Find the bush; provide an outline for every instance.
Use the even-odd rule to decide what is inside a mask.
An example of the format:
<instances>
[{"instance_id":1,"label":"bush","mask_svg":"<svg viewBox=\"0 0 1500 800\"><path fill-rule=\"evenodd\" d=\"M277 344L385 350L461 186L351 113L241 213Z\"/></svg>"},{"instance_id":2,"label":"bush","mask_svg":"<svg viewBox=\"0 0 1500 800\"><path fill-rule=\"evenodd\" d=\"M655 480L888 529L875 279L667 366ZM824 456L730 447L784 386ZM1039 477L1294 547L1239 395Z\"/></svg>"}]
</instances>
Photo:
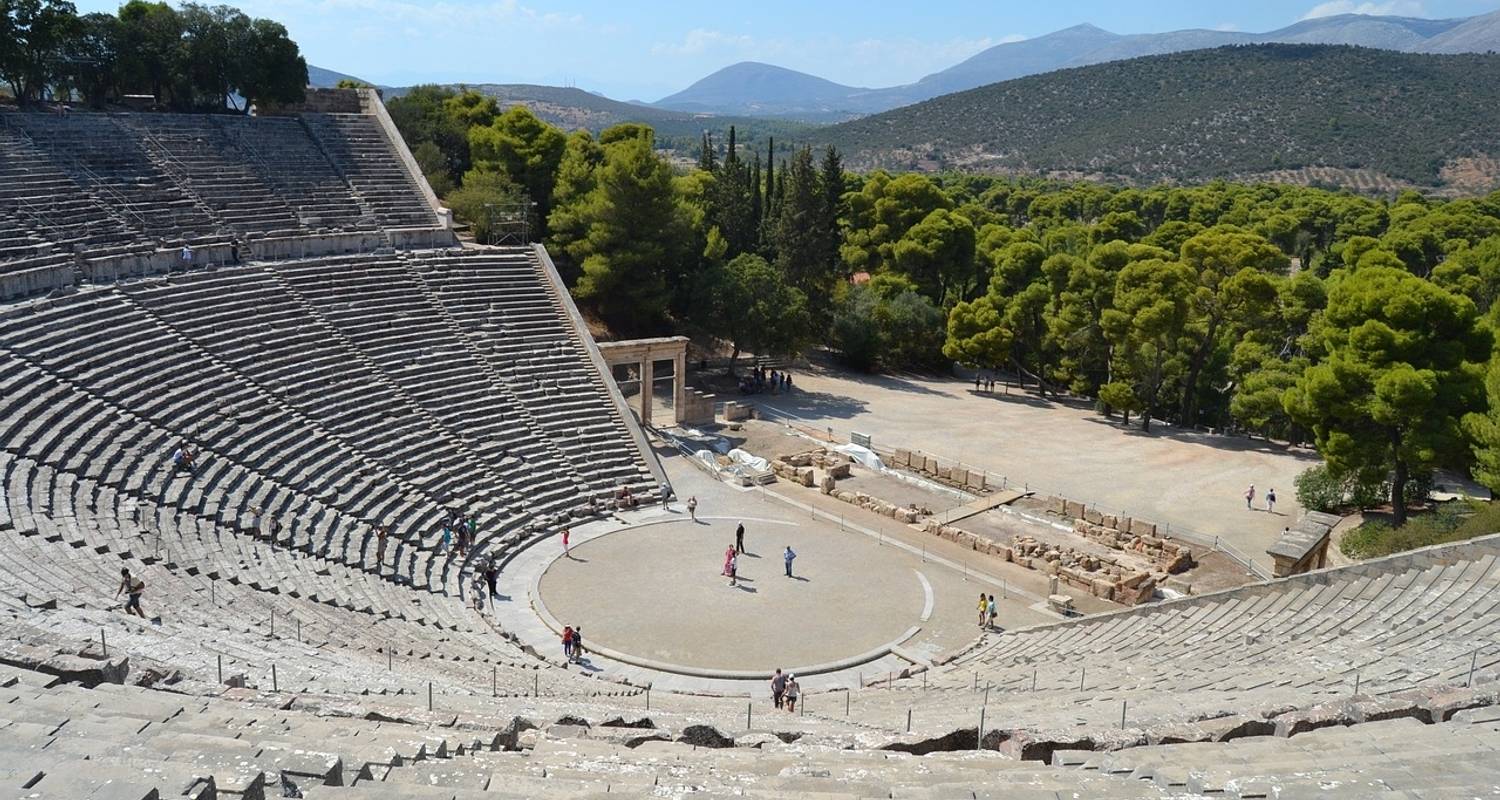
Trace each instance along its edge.
<instances>
[{"instance_id":1,"label":"bush","mask_svg":"<svg viewBox=\"0 0 1500 800\"><path fill-rule=\"evenodd\" d=\"M1298 475L1294 482L1297 499L1303 508L1328 513L1334 513L1344 505L1346 495L1344 478L1336 474L1326 465L1319 465L1310 468Z\"/></svg>"},{"instance_id":2,"label":"bush","mask_svg":"<svg viewBox=\"0 0 1500 800\"><path fill-rule=\"evenodd\" d=\"M1406 524L1398 528L1383 521L1373 520L1362 524L1344 536L1340 542L1340 551L1349 558L1362 559L1375 558L1429 546L1463 540L1496 532L1500 527L1500 507L1490 503L1473 501L1446 503L1433 512L1411 518Z\"/></svg>"}]
</instances>

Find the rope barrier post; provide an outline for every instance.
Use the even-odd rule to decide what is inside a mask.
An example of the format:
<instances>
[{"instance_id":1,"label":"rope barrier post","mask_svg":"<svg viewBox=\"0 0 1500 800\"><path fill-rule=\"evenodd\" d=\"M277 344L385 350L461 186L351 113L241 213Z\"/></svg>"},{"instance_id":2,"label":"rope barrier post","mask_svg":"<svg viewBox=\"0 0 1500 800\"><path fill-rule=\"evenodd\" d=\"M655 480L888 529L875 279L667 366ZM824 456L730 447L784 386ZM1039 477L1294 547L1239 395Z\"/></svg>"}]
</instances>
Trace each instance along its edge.
<instances>
[{"instance_id":1,"label":"rope barrier post","mask_svg":"<svg viewBox=\"0 0 1500 800\"><path fill-rule=\"evenodd\" d=\"M983 745L983 740L985 720L985 707L981 707L978 727L976 737L976 749L982 749Z\"/></svg>"},{"instance_id":2,"label":"rope barrier post","mask_svg":"<svg viewBox=\"0 0 1500 800\"><path fill-rule=\"evenodd\" d=\"M973 686L972 690L978 692L977 685L978 674L977 671L973 673Z\"/></svg>"},{"instance_id":3,"label":"rope barrier post","mask_svg":"<svg viewBox=\"0 0 1500 800\"><path fill-rule=\"evenodd\" d=\"M912 725L912 710L909 706L907 714L906 727L906 733L910 734Z\"/></svg>"},{"instance_id":4,"label":"rope barrier post","mask_svg":"<svg viewBox=\"0 0 1500 800\"><path fill-rule=\"evenodd\" d=\"M987 681L985 692L984 696L983 705L987 705L988 699L989 694L991 689L991 684Z\"/></svg>"},{"instance_id":5,"label":"rope barrier post","mask_svg":"<svg viewBox=\"0 0 1500 800\"><path fill-rule=\"evenodd\" d=\"M223 658L222 654L217 654L217 669L218 683L223 686Z\"/></svg>"},{"instance_id":6,"label":"rope barrier post","mask_svg":"<svg viewBox=\"0 0 1500 800\"><path fill-rule=\"evenodd\" d=\"M492 663L492 697L497 697L497 666Z\"/></svg>"},{"instance_id":7,"label":"rope barrier post","mask_svg":"<svg viewBox=\"0 0 1500 800\"><path fill-rule=\"evenodd\" d=\"M1126 726L1126 715L1127 713L1128 701L1122 701L1121 724L1121 729L1124 730Z\"/></svg>"},{"instance_id":8,"label":"rope barrier post","mask_svg":"<svg viewBox=\"0 0 1500 800\"><path fill-rule=\"evenodd\" d=\"M431 711L433 710L433 683L429 680L428 691L428 710Z\"/></svg>"},{"instance_id":9,"label":"rope barrier post","mask_svg":"<svg viewBox=\"0 0 1500 800\"><path fill-rule=\"evenodd\" d=\"M1473 687L1473 678L1477 663L1477 657L1479 653L1479 649L1476 649L1473 654L1471 660L1471 666L1466 683L1466 687Z\"/></svg>"},{"instance_id":10,"label":"rope barrier post","mask_svg":"<svg viewBox=\"0 0 1500 800\"><path fill-rule=\"evenodd\" d=\"M388 664L388 672L393 670L393 652L389 645L387 646Z\"/></svg>"},{"instance_id":11,"label":"rope barrier post","mask_svg":"<svg viewBox=\"0 0 1500 800\"><path fill-rule=\"evenodd\" d=\"M850 697L853 692L845 692L846 700L846 717L850 716Z\"/></svg>"},{"instance_id":12,"label":"rope barrier post","mask_svg":"<svg viewBox=\"0 0 1500 800\"><path fill-rule=\"evenodd\" d=\"M296 632L298 643L302 642L301 625L300 617L296 621Z\"/></svg>"},{"instance_id":13,"label":"rope barrier post","mask_svg":"<svg viewBox=\"0 0 1500 800\"><path fill-rule=\"evenodd\" d=\"M1079 692L1083 691L1085 683L1086 667L1085 668L1081 668L1080 677Z\"/></svg>"},{"instance_id":14,"label":"rope barrier post","mask_svg":"<svg viewBox=\"0 0 1500 800\"><path fill-rule=\"evenodd\" d=\"M539 698L539 673L534 673L534 697Z\"/></svg>"},{"instance_id":15,"label":"rope barrier post","mask_svg":"<svg viewBox=\"0 0 1500 800\"><path fill-rule=\"evenodd\" d=\"M273 609L270 613L270 637L275 639L275 613Z\"/></svg>"},{"instance_id":16,"label":"rope barrier post","mask_svg":"<svg viewBox=\"0 0 1500 800\"><path fill-rule=\"evenodd\" d=\"M650 709L650 697L651 687L648 685L645 689L645 696L646 710L649 711Z\"/></svg>"},{"instance_id":17,"label":"rope barrier post","mask_svg":"<svg viewBox=\"0 0 1500 800\"><path fill-rule=\"evenodd\" d=\"M216 606L216 581L211 580L210 583L211 605Z\"/></svg>"},{"instance_id":18,"label":"rope barrier post","mask_svg":"<svg viewBox=\"0 0 1500 800\"><path fill-rule=\"evenodd\" d=\"M104 656L108 657L108 648L106 638L106 633L104 627L100 626L100 641Z\"/></svg>"},{"instance_id":19,"label":"rope barrier post","mask_svg":"<svg viewBox=\"0 0 1500 800\"><path fill-rule=\"evenodd\" d=\"M1356 696L1358 695L1360 686L1361 678L1361 673L1357 670L1353 694Z\"/></svg>"},{"instance_id":20,"label":"rope barrier post","mask_svg":"<svg viewBox=\"0 0 1500 800\"><path fill-rule=\"evenodd\" d=\"M1037 679L1037 671L1034 667L1033 676L1031 689L1032 693L1036 693Z\"/></svg>"},{"instance_id":21,"label":"rope barrier post","mask_svg":"<svg viewBox=\"0 0 1500 800\"><path fill-rule=\"evenodd\" d=\"M279 692L279 687L277 677L277 667L275 662L273 662L272 667L273 688L273 692Z\"/></svg>"},{"instance_id":22,"label":"rope barrier post","mask_svg":"<svg viewBox=\"0 0 1500 800\"><path fill-rule=\"evenodd\" d=\"M922 688L925 692L927 688L927 670L922 670L923 682Z\"/></svg>"},{"instance_id":23,"label":"rope barrier post","mask_svg":"<svg viewBox=\"0 0 1500 800\"><path fill-rule=\"evenodd\" d=\"M751 730L753 702L747 702L746 727L747 731Z\"/></svg>"}]
</instances>

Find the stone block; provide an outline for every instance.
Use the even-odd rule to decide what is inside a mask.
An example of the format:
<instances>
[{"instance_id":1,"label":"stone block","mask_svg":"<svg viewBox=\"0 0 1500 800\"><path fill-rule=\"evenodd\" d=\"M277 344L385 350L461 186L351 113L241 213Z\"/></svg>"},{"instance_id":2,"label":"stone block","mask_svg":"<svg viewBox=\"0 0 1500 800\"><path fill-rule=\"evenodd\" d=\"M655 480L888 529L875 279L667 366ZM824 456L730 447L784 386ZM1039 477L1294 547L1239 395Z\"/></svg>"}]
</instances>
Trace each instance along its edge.
<instances>
[{"instance_id":1,"label":"stone block","mask_svg":"<svg viewBox=\"0 0 1500 800\"><path fill-rule=\"evenodd\" d=\"M1083 519L1085 510L1083 504L1070 500L1066 502L1064 516L1071 519Z\"/></svg>"},{"instance_id":2,"label":"stone block","mask_svg":"<svg viewBox=\"0 0 1500 800\"><path fill-rule=\"evenodd\" d=\"M1156 524L1136 519L1131 519L1129 532L1138 536L1154 536L1156 532Z\"/></svg>"},{"instance_id":3,"label":"stone block","mask_svg":"<svg viewBox=\"0 0 1500 800\"><path fill-rule=\"evenodd\" d=\"M971 490L979 492L985 491L988 487L987 476L982 472L977 472L971 471L966 486Z\"/></svg>"},{"instance_id":4,"label":"stone block","mask_svg":"<svg viewBox=\"0 0 1500 800\"><path fill-rule=\"evenodd\" d=\"M940 466L938 461L935 457L929 456L924 457L924 464L922 468L922 471L930 475L936 475Z\"/></svg>"},{"instance_id":5,"label":"stone block","mask_svg":"<svg viewBox=\"0 0 1500 800\"><path fill-rule=\"evenodd\" d=\"M1103 578L1094 578L1091 583L1091 593L1095 596L1107 600L1112 600L1115 592L1115 585L1113 582Z\"/></svg>"},{"instance_id":6,"label":"stone block","mask_svg":"<svg viewBox=\"0 0 1500 800\"><path fill-rule=\"evenodd\" d=\"M1221 742L1252 736L1268 736L1274 734L1276 729L1275 723L1260 717L1236 714L1196 722L1195 724L1209 733L1212 741Z\"/></svg>"},{"instance_id":7,"label":"stone block","mask_svg":"<svg viewBox=\"0 0 1500 800\"><path fill-rule=\"evenodd\" d=\"M1039 761L1049 764L1053 762L1054 753L1065 750L1076 750L1093 751L1094 743L1092 739L1077 732L1068 730L1042 731L1019 730L1012 732L1010 737L1000 744L1000 751L1018 760Z\"/></svg>"},{"instance_id":8,"label":"stone block","mask_svg":"<svg viewBox=\"0 0 1500 800\"><path fill-rule=\"evenodd\" d=\"M1448 721L1457 711L1494 705L1498 702L1496 691L1459 687L1438 687L1432 688L1414 689L1396 693L1389 697L1399 700L1409 700L1417 703L1420 709L1419 718L1430 724Z\"/></svg>"},{"instance_id":9,"label":"stone block","mask_svg":"<svg viewBox=\"0 0 1500 800\"><path fill-rule=\"evenodd\" d=\"M847 462L830 465L828 469L828 474L834 478L839 480L849 478L851 473L851 465Z\"/></svg>"},{"instance_id":10,"label":"stone block","mask_svg":"<svg viewBox=\"0 0 1500 800\"><path fill-rule=\"evenodd\" d=\"M1085 508L1083 516L1086 521L1093 525L1102 525L1103 521L1103 516L1096 508Z\"/></svg>"},{"instance_id":11,"label":"stone block","mask_svg":"<svg viewBox=\"0 0 1500 800\"><path fill-rule=\"evenodd\" d=\"M1355 721L1351 715L1347 702L1338 702L1318 705L1285 713L1274 718L1276 737L1286 737L1321 728L1352 725Z\"/></svg>"},{"instance_id":12,"label":"stone block","mask_svg":"<svg viewBox=\"0 0 1500 800\"><path fill-rule=\"evenodd\" d=\"M829 495L833 493L835 486L835 481L833 476L828 474L824 474L819 482L819 488L821 493L825 495Z\"/></svg>"}]
</instances>

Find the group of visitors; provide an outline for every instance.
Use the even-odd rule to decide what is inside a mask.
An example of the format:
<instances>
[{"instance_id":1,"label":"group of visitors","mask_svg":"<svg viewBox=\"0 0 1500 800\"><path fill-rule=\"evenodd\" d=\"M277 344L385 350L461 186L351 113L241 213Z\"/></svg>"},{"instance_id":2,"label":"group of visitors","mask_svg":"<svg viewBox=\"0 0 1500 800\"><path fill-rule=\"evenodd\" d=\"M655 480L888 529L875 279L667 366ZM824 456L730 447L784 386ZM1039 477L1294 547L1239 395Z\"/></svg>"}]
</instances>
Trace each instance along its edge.
<instances>
[{"instance_id":1,"label":"group of visitors","mask_svg":"<svg viewBox=\"0 0 1500 800\"><path fill-rule=\"evenodd\" d=\"M1264 496L1265 511L1274 513L1274 508L1276 501L1276 491L1273 487L1266 492ZM1256 489L1254 484L1251 484L1244 493L1244 497L1247 510L1254 510L1254 500L1256 496Z\"/></svg>"},{"instance_id":2,"label":"group of visitors","mask_svg":"<svg viewBox=\"0 0 1500 800\"><path fill-rule=\"evenodd\" d=\"M581 663L584 652L582 642L581 627L565 626L562 636L562 641L565 658L569 663Z\"/></svg>"},{"instance_id":3,"label":"group of visitors","mask_svg":"<svg viewBox=\"0 0 1500 800\"><path fill-rule=\"evenodd\" d=\"M995 629L998 613L998 605L993 595L980 592L978 606L978 626L984 629Z\"/></svg>"},{"instance_id":4,"label":"group of visitors","mask_svg":"<svg viewBox=\"0 0 1500 800\"><path fill-rule=\"evenodd\" d=\"M739 389L742 394L757 394L767 392L774 394L791 392L793 384L790 373L773 369L769 370L762 366L757 366L750 374L741 378L739 382Z\"/></svg>"},{"instance_id":5,"label":"group of visitors","mask_svg":"<svg viewBox=\"0 0 1500 800\"><path fill-rule=\"evenodd\" d=\"M777 668L771 682L771 690L774 707L779 709L783 709L789 712L795 712L797 703L800 697L800 686L794 674L783 674L782 670Z\"/></svg>"},{"instance_id":6,"label":"group of visitors","mask_svg":"<svg viewBox=\"0 0 1500 800\"><path fill-rule=\"evenodd\" d=\"M976 374L974 381L975 391L985 391L993 394L996 382L993 377L986 377Z\"/></svg>"},{"instance_id":7,"label":"group of visitors","mask_svg":"<svg viewBox=\"0 0 1500 800\"><path fill-rule=\"evenodd\" d=\"M461 556L466 554L477 538L477 515L471 514L466 517L456 510L450 510L442 525L439 547L439 553L447 553L453 545L456 537L456 553Z\"/></svg>"}]
</instances>

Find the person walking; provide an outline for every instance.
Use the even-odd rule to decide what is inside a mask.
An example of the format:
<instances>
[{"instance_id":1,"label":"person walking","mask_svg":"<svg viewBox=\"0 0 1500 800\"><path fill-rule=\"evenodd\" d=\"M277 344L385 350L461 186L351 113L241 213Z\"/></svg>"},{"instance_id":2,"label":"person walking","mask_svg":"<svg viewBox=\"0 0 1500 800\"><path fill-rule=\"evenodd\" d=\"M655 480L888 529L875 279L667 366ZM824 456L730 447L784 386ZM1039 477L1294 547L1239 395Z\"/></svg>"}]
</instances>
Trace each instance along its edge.
<instances>
[{"instance_id":1,"label":"person walking","mask_svg":"<svg viewBox=\"0 0 1500 800\"><path fill-rule=\"evenodd\" d=\"M780 710L783 706L784 696L787 679L780 668L777 668L771 681L771 691L774 707Z\"/></svg>"},{"instance_id":2,"label":"person walking","mask_svg":"<svg viewBox=\"0 0 1500 800\"><path fill-rule=\"evenodd\" d=\"M565 626L562 636L562 644L566 661L571 662L573 649L574 633L571 626Z\"/></svg>"},{"instance_id":3,"label":"person walking","mask_svg":"<svg viewBox=\"0 0 1500 800\"><path fill-rule=\"evenodd\" d=\"M690 496L690 497L686 504L689 511L691 520L696 522L696 511L698 504L695 496Z\"/></svg>"},{"instance_id":4,"label":"person walking","mask_svg":"<svg viewBox=\"0 0 1500 800\"><path fill-rule=\"evenodd\" d=\"M571 558L570 547L570 530L565 527L562 531L561 536L562 544L566 557Z\"/></svg>"},{"instance_id":5,"label":"person walking","mask_svg":"<svg viewBox=\"0 0 1500 800\"><path fill-rule=\"evenodd\" d=\"M793 577L793 562L797 555L789 545L785 547L783 556L784 560L786 577Z\"/></svg>"},{"instance_id":6,"label":"person walking","mask_svg":"<svg viewBox=\"0 0 1500 800\"><path fill-rule=\"evenodd\" d=\"M489 593L492 598L497 596L497 588L498 568L492 556L488 561L484 570L484 575L488 588Z\"/></svg>"},{"instance_id":7,"label":"person walking","mask_svg":"<svg viewBox=\"0 0 1500 800\"><path fill-rule=\"evenodd\" d=\"M1253 501L1256 494L1254 484L1251 484L1247 489L1244 494L1247 510L1253 510Z\"/></svg>"},{"instance_id":8,"label":"person walking","mask_svg":"<svg viewBox=\"0 0 1500 800\"><path fill-rule=\"evenodd\" d=\"M445 523L441 532L441 537L439 545L439 554L446 554L449 550L451 545L452 537L451 529L449 525Z\"/></svg>"},{"instance_id":9,"label":"person walking","mask_svg":"<svg viewBox=\"0 0 1500 800\"><path fill-rule=\"evenodd\" d=\"M738 524L736 532L736 551L739 553L744 553L744 539L745 529L742 522Z\"/></svg>"},{"instance_id":10,"label":"person walking","mask_svg":"<svg viewBox=\"0 0 1500 800\"><path fill-rule=\"evenodd\" d=\"M730 552L728 566L729 586L737 586L737 568L738 556L731 548Z\"/></svg>"},{"instance_id":11,"label":"person walking","mask_svg":"<svg viewBox=\"0 0 1500 800\"><path fill-rule=\"evenodd\" d=\"M582 642L582 636L581 627L576 627L573 632L572 655L571 660L575 663L581 663L582 661L584 652Z\"/></svg>"},{"instance_id":12,"label":"person walking","mask_svg":"<svg viewBox=\"0 0 1500 800\"><path fill-rule=\"evenodd\" d=\"M982 628L986 626L988 619L988 599L982 591L979 595L978 606L978 625Z\"/></svg>"},{"instance_id":13,"label":"person walking","mask_svg":"<svg viewBox=\"0 0 1500 800\"><path fill-rule=\"evenodd\" d=\"M733 547L730 547L726 549L723 567L721 574L723 576L729 576L733 561L735 557L735 551Z\"/></svg>"},{"instance_id":14,"label":"person walking","mask_svg":"<svg viewBox=\"0 0 1500 800\"><path fill-rule=\"evenodd\" d=\"M992 593L988 599L988 627L993 630L996 626L998 611L998 606Z\"/></svg>"},{"instance_id":15,"label":"person walking","mask_svg":"<svg viewBox=\"0 0 1500 800\"><path fill-rule=\"evenodd\" d=\"M1265 496L1266 508L1267 512L1274 513L1274 507L1276 500L1276 496L1274 487L1268 490Z\"/></svg>"},{"instance_id":16,"label":"person walking","mask_svg":"<svg viewBox=\"0 0 1500 800\"><path fill-rule=\"evenodd\" d=\"M384 525L376 527L377 551L377 568L383 565L387 542L388 534L388 530Z\"/></svg>"},{"instance_id":17,"label":"person walking","mask_svg":"<svg viewBox=\"0 0 1500 800\"><path fill-rule=\"evenodd\" d=\"M138 577L132 575L128 568L122 567L121 572L122 580L115 596L119 597L121 593L126 593L127 601L124 607L125 613L138 615L142 619L146 618L141 605L141 599L145 586L144 582Z\"/></svg>"},{"instance_id":18,"label":"person walking","mask_svg":"<svg viewBox=\"0 0 1500 800\"><path fill-rule=\"evenodd\" d=\"M796 709L796 705L800 696L800 687L794 674L789 675L785 686L784 697L784 706L786 711L790 713L794 713Z\"/></svg>"}]
</instances>

